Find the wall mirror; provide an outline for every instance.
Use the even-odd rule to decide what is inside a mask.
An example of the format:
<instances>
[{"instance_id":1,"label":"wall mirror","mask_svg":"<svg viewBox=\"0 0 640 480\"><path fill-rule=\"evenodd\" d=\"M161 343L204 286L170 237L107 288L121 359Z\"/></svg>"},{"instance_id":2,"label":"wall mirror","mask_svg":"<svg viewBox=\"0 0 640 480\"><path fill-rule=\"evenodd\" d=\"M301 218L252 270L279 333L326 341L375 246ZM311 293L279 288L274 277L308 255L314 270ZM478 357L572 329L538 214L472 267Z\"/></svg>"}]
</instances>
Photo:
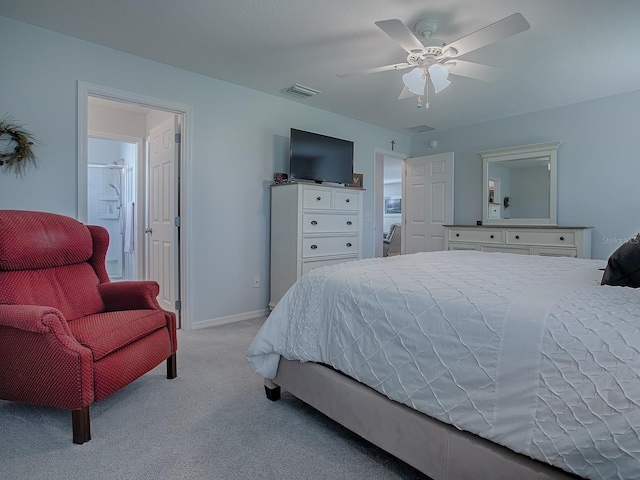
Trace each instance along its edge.
<instances>
[{"instance_id":1,"label":"wall mirror","mask_svg":"<svg viewBox=\"0 0 640 480\"><path fill-rule=\"evenodd\" d=\"M557 171L557 150L561 142L544 143L477 152L483 157L483 224L552 225L556 225Z\"/></svg>"}]
</instances>

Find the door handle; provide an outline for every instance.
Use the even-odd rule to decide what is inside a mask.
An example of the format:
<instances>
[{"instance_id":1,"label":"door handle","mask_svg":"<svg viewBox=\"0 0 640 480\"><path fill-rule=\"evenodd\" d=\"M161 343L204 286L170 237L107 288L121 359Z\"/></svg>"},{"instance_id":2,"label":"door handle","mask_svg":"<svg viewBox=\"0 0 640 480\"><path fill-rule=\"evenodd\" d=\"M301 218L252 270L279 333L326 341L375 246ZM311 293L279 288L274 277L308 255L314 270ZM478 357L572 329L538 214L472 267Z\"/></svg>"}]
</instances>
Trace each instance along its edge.
<instances>
[{"instance_id":1,"label":"door handle","mask_svg":"<svg viewBox=\"0 0 640 480\"><path fill-rule=\"evenodd\" d=\"M145 231L145 233L152 234L152 228L146 228Z\"/></svg>"}]
</instances>

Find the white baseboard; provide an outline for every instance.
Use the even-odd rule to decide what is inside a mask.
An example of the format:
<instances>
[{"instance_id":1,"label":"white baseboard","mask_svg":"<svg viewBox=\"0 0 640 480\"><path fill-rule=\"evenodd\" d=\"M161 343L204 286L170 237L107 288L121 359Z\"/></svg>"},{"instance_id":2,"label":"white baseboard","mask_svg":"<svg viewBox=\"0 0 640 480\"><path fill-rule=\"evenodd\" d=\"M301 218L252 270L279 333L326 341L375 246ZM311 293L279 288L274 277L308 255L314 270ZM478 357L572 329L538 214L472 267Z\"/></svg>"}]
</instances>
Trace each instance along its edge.
<instances>
[{"instance_id":1,"label":"white baseboard","mask_svg":"<svg viewBox=\"0 0 640 480\"><path fill-rule=\"evenodd\" d=\"M256 318L269 316L270 309L266 308L267 309L249 312L211 319L207 319L191 323L192 330L233 323Z\"/></svg>"}]
</instances>

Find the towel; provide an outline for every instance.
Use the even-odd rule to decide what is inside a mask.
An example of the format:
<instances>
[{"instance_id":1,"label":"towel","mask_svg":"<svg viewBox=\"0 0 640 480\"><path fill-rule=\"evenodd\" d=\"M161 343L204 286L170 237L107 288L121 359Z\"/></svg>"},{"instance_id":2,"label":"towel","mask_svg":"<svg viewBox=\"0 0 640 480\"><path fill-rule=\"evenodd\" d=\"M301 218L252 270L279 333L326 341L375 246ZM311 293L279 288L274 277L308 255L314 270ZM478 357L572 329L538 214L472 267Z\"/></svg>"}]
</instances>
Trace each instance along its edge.
<instances>
[{"instance_id":1,"label":"towel","mask_svg":"<svg viewBox=\"0 0 640 480\"><path fill-rule=\"evenodd\" d=\"M134 202L127 202L125 209L125 215L124 238L124 252L130 254L134 253Z\"/></svg>"}]
</instances>

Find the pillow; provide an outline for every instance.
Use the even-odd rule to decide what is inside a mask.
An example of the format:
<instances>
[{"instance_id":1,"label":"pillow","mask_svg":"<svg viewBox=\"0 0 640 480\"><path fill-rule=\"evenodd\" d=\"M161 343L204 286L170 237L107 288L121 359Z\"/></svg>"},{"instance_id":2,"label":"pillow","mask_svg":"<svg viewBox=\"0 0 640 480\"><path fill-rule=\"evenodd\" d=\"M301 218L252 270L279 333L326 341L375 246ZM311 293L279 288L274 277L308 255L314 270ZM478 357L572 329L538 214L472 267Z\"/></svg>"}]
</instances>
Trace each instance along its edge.
<instances>
[{"instance_id":1,"label":"pillow","mask_svg":"<svg viewBox=\"0 0 640 480\"><path fill-rule=\"evenodd\" d=\"M640 233L622 245L609 257L601 283L603 285L626 286L636 288L640 287Z\"/></svg>"}]
</instances>

